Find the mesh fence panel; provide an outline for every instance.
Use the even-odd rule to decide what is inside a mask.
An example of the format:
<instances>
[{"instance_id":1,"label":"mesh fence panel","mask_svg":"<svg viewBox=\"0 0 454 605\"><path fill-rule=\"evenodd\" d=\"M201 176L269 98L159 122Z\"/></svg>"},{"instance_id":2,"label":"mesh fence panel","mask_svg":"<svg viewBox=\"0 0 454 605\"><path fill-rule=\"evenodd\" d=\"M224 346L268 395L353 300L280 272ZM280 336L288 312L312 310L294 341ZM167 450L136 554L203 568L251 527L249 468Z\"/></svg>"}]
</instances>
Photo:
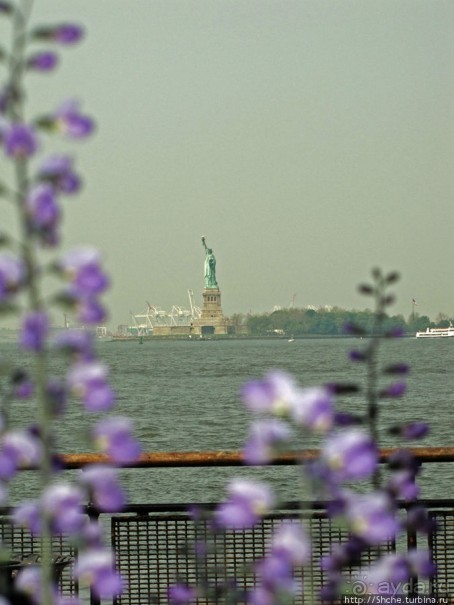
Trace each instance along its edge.
<instances>
[{"instance_id":1,"label":"mesh fence panel","mask_svg":"<svg viewBox=\"0 0 454 605\"><path fill-rule=\"evenodd\" d=\"M7 517L0 517L0 542L12 555L12 559L22 561L26 564L31 564L32 561L36 561L36 557L31 556L40 554L40 545L39 538L31 534L28 530L12 525ZM75 596L77 593L77 586L73 578L73 569L76 554L74 550L64 537L60 535L52 537L52 548L54 555L54 569L56 576L59 589L62 594L66 596Z\"/></svg>"},{"instance_id":2,"label":"mesh fence panel","mask_svg":"<svg viewBox=\"0 0 454 605\"><path fill-rule=\"evenodd\" d=\"M185 514L170 515L158 514L131 516L116 516L112 518L112 538L117 560L117 566L128 582L128 590L114 602L118 605L142 605L154 603L168 603L168 587L180 580L191 585L198 584L209 588L206 596L197 600L198 603L216 602L220 590L227 585L231 588L235 587L236 597L231 601L239 603L245 602L245 591L260 584L260 579L255 572L253 562L262 558L266 553L273 530L283 519L291 523L299 523L301 518L295 513L280 513L266 517L252 529L211 534L208 521L195 522ZM319 600L319 591L326 578L319 564L321 558L329 553L333 544L347 540L348 532L338 527L322 512L304 513L304 524L313 541L312 564L303 569L298 569L295 574L296 585L301 587L295 596L294 603L309 603ZM363 554L361 564L368 564L379 555L372 550ZM392 552L395 547L394 542L388 542L381 551ZM354 574L354 568L346 569L347 576Z\"/></svg>"},{"instance_id":3,"label":"mesh fence panel","mask_svg":"<svg viewBox=\"0 0 454 605\"><path fill-rule=\"evenodd\" d=\"M429 515L436 523L437 529L429 537L429 545L432 555L432 559L436 567L436 574L434 578L431 582L431 593L438 596L450 595L454 595L454 509L449 510L437 510L429 511Z\"/></svg>"}]
</instances>

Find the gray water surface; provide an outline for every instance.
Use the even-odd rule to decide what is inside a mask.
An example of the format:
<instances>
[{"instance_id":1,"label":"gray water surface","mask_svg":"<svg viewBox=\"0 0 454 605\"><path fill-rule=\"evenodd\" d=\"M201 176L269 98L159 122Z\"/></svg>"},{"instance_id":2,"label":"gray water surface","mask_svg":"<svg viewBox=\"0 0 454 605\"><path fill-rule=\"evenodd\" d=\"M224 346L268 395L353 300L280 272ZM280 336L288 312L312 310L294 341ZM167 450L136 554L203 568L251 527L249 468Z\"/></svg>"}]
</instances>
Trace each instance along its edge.
<instances>
[{"instance_id":1,"label":"gray water surface","mask_svg":"<svg viewBox=\"0 0 454 605\"><path fill-rule=\"evenodd\" d=\"M116 413L132 417L144 451L204 451L242 448L250 417L240 401L239 390L244 381L262 376L268 369L279 368L292 373L303 387L338 381L364 383L364 366L348 360L348 351L366 344L360 339L298 339L290 343L286 339L266 340L146 341L141 345L137 342L98 342L98 353L111 369L111 381L117 393ZM431 423L431 434L420 445L452 446L454 399L454 343L451 339L426 341L410 338L382 342L381 359L383 363L405 361L411 364L407 394L401 399L385 400L380 404L381 445L399 445L387 435L385 429L389 424L415 419L425 419ZM284 499L294 499L305 495L305 485L301 488L298 468L276 467L272 469L150 469L123 471L134 502L195 501L217 500L221 497L226 480L233 475L244 474L270 477ZM59 421L57 432L60 451L67 453L90 451L88 436L92 419L79 402L72 402L65 417ZM454 497L454 465L425 465L421 481L426 496ZM35 413L29 401L14 402L10 415L22 424L33 421ZM338 398L339 409L361 412L365 406L364 395ZM13 492L18 498L33 491L33 473L22 473ZM16 362L24 359L13 344L0 344L0 354ZM65 364L60 357L51 361L52 370L58 375L64 372ZM317 439L305 437L298 447L317 447ZM383 378L383 386L390 380Z\"/></svg>"}]
</instances>

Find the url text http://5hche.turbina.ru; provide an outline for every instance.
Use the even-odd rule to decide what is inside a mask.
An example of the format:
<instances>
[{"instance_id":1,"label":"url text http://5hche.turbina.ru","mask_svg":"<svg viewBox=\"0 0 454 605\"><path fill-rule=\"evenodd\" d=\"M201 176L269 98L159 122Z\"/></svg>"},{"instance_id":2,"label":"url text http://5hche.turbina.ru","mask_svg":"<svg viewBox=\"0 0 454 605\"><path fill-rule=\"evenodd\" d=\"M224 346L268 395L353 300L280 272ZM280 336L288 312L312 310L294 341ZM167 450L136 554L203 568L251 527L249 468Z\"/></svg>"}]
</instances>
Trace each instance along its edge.
<instances>
[{"instance_id":1,"label":"url text http://5hche.turbina.ru","mask_svg":"<svg viewBox=\"0 0 454 605\"><path fill-rule=\"evenodd\" d=\"M454 597L447 595L432 595L428 594L412 596L402 595L367 594L363 595L342 595L341 601L342 605L450 605L454 604Z\"/></svg>"}]
</instances>

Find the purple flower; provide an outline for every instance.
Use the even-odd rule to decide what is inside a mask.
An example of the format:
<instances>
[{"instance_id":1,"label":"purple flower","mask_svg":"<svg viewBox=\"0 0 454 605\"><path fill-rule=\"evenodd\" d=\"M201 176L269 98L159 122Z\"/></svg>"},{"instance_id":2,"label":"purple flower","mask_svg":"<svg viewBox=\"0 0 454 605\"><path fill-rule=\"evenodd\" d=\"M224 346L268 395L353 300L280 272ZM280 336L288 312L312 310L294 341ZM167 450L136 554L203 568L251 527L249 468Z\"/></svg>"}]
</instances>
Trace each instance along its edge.
<instances>
[{"instance_id":1,"label":"purple flower","mask_svg":"<svg viewBox=\"0 0 454 605\"><path fill-rule=\"evenodd\" d=\"M267 464L271 461L275 453L276 446L288 440L292 432L288 424L278 419L261 419L252 423L249 437L245 445L243 452L245 462L252 465Z\"/></svg>"},{"instance_id":2,"label":"purple flower","mask_svg":"<svg viewBox=\"0 0 454 605\"><path fill-rule=\"evenodd\" d=\"M29 399L33 395L34 391L34 385L32 381L26 378L25 378L14 385L14 395L19 399Z\"/></svg>"},{"instance_id":3,"label":"purple flower","mask_svg":"<svg viewBox=\"0 0 454 605\"><path fill-rule=\"evenodd\" d=\"M410 423L403 425L400 432L401 437L408 440L419 439L426 437L429 432L429 427L427 423L415 421Z\"/></svg>"},{"instance_id":4,"label":"purple flower","mask_svg":"<svg viewBox=\"0 0 454 605\"><path fill-rule=\"evenodd\" d=\"M75 24L61 24L54 29L52 39L59 43L63 45L69 45L74 44L80 41L84 34L83 28Z\"/></svg>"},{"instance_id":5,"label":"purple flower","mask_svg":"<svg viewBox=\"0 0 454 605\"><path fill-rule=\"evenodd\" d=\"M36 40L41 40L51 42L55 42L64 45L71 45L80 41L83 36L84 32L83 28L78 25L74 24L63 23L55 26L46 26L37 28L32 31L32 38Z\"/></svg>"},{"instance_id":6,"label":"purple flower","mask_svg":"<svg viewBox=\"0 0 454 605\"><path fill-rule=\"evenodd\" d=\"M16 525L20 527L24 527L30 530L31 534L38 535L42 532L42 516L40 508L36 501L27 501L14 508L13 515L13 520Z\"/></svg>"},{"instance_id":7,"label":"purple flower","mask_svg":"<svg viewBox=\"0 0 454 605\"><path fill-rule=\"evenodd\" d=\"M432 532L436 531L436 523L433 517L430 517L427 510L424 506L412 506L407 513L406 521L406 525L409 530L423 532L421 533L429 534Z\"/></svg>"},{"instance_id":8,"label":"purple flower","mask_svg":"<svg viewBox=\"0 0 454 605\"><path fill-rule=\"evenodd\" d=\"M297 391L296 396L292 402L290 412L291 416L296 424L302 425L314 431L324 433L332 428L334 417L333 418L334 399L332 391L329 389L321 387L316 387Z\"/></svg>"},{"instance_id":9,"label":"purple flower","mask_svg":"<svg viewBox=\"0 0 454 605\"><path fill-rule=\"evenodd\" d=\"M46 313L37 311L28 313L23 320L20 338L20 345L26 350L38 352L43 350L49 329L49 319Z\"/></svg>"},{"instance_id":10,"label":"purple flower","mask_svg":"<svg viewBox=\"0 0 454 605\"><path fill-rule=\"evenodd\" d=\"M362 539L370 545L374 545L390 539L394 538L399 528L399 524L390 499L384 492L375 492L367 494L351 494L347 500L346 511L346 517L350 525L351 532Z\"/></svg>"},{"instance_id":11,"label":"purple flower","mask_svg":"<svg viewBox=\"0 0 454 605\"><path fill-rule=\"evenodd\" d=\"M5 300L8 296L17 292L25 280L25 267L22 260L8 253L2 253L0 256L0 301Z\"/></svg>"},{"instance_id":12,"label":"purple flower","mask_svg":"<svg viewBox=\"0 0 454 605\"><path fill-rule=\"evenodd\" d=\"M322 451L322 459L340 481L344 481L361 479L365 479L373 474L378 463L378 454L376 446L370 436L366 433L356 428L346 431L331 435L325 441Z\"/></svg>"},{"instance_id":13,"label":"purple flower","mask_svg":"<svg viewBox=\"0 0 454 605\"><path fill-rule=\"evenodd\" d=\"M409 580L410 570L409 565L405 556L397 553L392 553L384 555L368 569L362 569L359 575L364 580L363 584L367 585L367 593L372 594L383 593L383 587L389 586L390 590L392 585L396 585L396 589L401 583L405 583Z\"/></svg>"},{"instance_id":14,"label":"purple flower","mask_svg":"<svg viewBox=\"0 0 454 605\"><path fill-rule=\"evenodd\" d=\"M122 593L123 589L123 582L121 576L115 571L114 564L114 558L112 552L106 549L98 548L85 551L79 554L75 569L75 575L81 584L91 586L98 597L102 599L110 599Z\"/></svg>"},{"instance_id":15,"label":"purple flower","mask_svg":"<svg viewBox=\"0 0 454 605\"><path fill-rule=\"evenodd\" d=\"M363 352L358 350L351 350L349 353L349 357L350 361L355 362L362 362L366 360L367 359L367 355Z\"/></svg>"},{"instance_id":16,"label":"purple flower","mask_svg":"<svg viewBox=\"0 0 454 605\"><path fill-rule=\"evenodd\" d=\"M271 544L271 551L274 555L286 560L293 566L306 564L310 561L311 551L311 546L310 541L302 525L298 523L284 522L274 531Z\"/></svg>"},{"instance_id":17,"label":"purple flower","mask_svg":"<svg viewBox=\"0 0 454 605\"><path fill-rule=\"evenodd\" d=\"M406 390L406 383L402 381L394 383L390 385L379 394L383 397L387 397L396 398L401 397L405 394Z\"/></svg>"},{"instance_id":18,"label":"purple flower","mask_svg":"<svg viewBox=\"0 0 454 605\"><path fill-rule=\"evenodd\" d=\"M277 596L277 593L285 592L290 594L294 592L295 586L292 574L292 567L288 560L271 553L259 562L256 566L256 572L261 577L262 587L271 595ZM257 598L257 593L254 598Z\"/></svg>"},{"instance_id":19,"label":"purple flower","mask_svg":"<svg viewBox=\"0 0 454 605\"><path fill-rule=\"evenodd\" d=\"M397 499L401 499L407 502L416 500L418 498L420 490L418 485L416 483L414 474L405 469L392 474L388 481L387 486L388 491Z\"/></svg>"},{"instance_id":20,"label":"purple flower","mask_svg":"<svg viewBox=\"0 0 454 605\"><path fill-rule=\"evenodd\" d=\"M107 382L107 368L102 362L80 362L71 367L68 373L67 379L70 389L83 400L87 410L95 412L102 411L106 411L112 408L114 401L114 394L111 388Z\"/></svg>"},{"instance_id":21,"label":"purple flower","mask_svg":"<svg viewBox=\"0 0 454 605\"><path fill-rule=\"evenodd\" d=\"M248 593L247 603L250 605L275 605L277 601L277 595L271 590L265 586L257 586Z\"/></svg>"},{"instance_id":22,"label":"purple flower","mask_svg":"<svg viewBox=\"0 0 454 605\"><path fill-rule=\"evenodd\" d=\"M85 523L80 533L82 540L83 544L87 547L98 548L102 546L102 529L100 525L101 524L94 520L85 519Z\"/></svg>"},{"instance_id":23,"label":"purple flower","mask_svg":"<svg viewBox=\"0 0 454 605\"><path fill-rule=\"evenodd\" d=\"M293 577L294 567L307 563L310 556L310 546L301 526L290 523L285 523L278 528L273 536L270 552L256 566L256 572L260 579L260 586L254 589L250 595L248 601L257 605L268 603L273 604L284 599L292 601L297 589L297 584Z\"/></svg>"},{"instance_id":24,"label":"purple flower","mask_svg":"<svg viewBox=\"0 0 454 605\"><path fill-rule=\"evenodd\" d=\"M105 308L95 297L83 297L78 300L76 307L77 309L77 316L80 323L84 325L96 325L104 322L107 315Z\"/></svg>"},{"instance_id":25,"label":"purple flower","mask_svg":"<svg viewBox=\"0 0 454 605\"><path fill-rule=\"evenodd\" d=\"M15 476L17 472L18 468L17 456L7 450L0 444L0 479L4 481L9 480Z\"/></svg>"},{"instance_id":26,"label":"purple flower","mask_svg":"<svg viewBox=\"0 0 454 605\"><path fill-rule=\"evenodd\" d=\"M334 544L331 549L330 554L323 556L320 560L320 566L322 570L332 573L335 572L339 572L343 566L351 564L360 559L361 554L364 549L364 542L356 537L355 536L351 536L348 541L340 544Z\"/></svg>"},{"instance_id":27,"label":"purple flower","mask_svg":"<svg viewBox=\"0 0 454 605\"><path fill-rule=\"evenodd\" d=\"M23 123L13 123L8 126L3 134L3 138L6 154L10 157L17 159L33 156L36 151L38 146L38 142L33 128Z\"/></svg>"},{"instance_id":28,"label":"purple flower","mask_svg":"<svg viewBox=\"0 0 454 605\"><path fill-rule=\"evenodd\" d=\"M93 501L97 508L105 512L115 512L120 510L124 507L126 500L124 492L118 482L118 474L116 469L101 465L92 465L83 470L81 477L81 482L88 487Z\"/></svg>"},{"instance_id":29,"label":"purple flower","mask_svg":"<svg viewBox=\"0 0 454 605\"><path fill-rule=\"evenodd\" d=\"M338 600L341 589L345 583L341 574L338 574L329 576L324 583L319 592L319 597L321 601L335 602Z\"/></svg>"},{"instance_id":30,"label":"purple flower","mask_svg":"<svg viewBox=\"0 0 454 605\"><path fill-rule=\"evenodd\" d=\"M339 427L346 427L354 425L363 424L364 420L363 416L346 412L334 412L334 424Z\"/></svg>"},{"instance_id":31,"label":"purple flower","mask_svg":"<svg viewBox=\"0 0 454 605\"><path fill-rule=\"evenodd\" d=\"M272 492L268 486L262 483L251 480L233 479L228 486L229 498L216 509L215 516L216 523L222 528L229 529L241 529L252 526L258 521L260 517L271 509L274 503L274 497Z\"/></svg>"},{"instance_id":32,"label":"purple flower","mask_svg":"<svg viewBox=\"0 0 454 605\"><path fill-rule=\"evenodd\" d=\"M15 587L21 592L29 596L34 603L42 603L42 576L41 567L34 565L29 565L23 567L19 572L15 581Z\"/></svg>"},{"instance_id":33,"label":"purple flower","mask_svg":"<svg viewBox=\"0 0 454 605\"><path fill-rule=\"evenodd\" d=\"M58 378L49 378L46 389L48 402L51 410L54 415L60 415L64 410L66 406L67 400L67 392L65 384Z\"/></svg>"},{"instance_id":34,"label":"purple flower","mask_svg":"<svg viewBox=\"0 0 454 605\"><path fill-rule=\"evenodd\" d=\"M93 347L93 337L90 332L83 330L65 330L65 331L58 333L54 341L55 348L71 354L77 359L88 361L92 360L94 356Z\"/></svg>"},{"instance_id":35,"label":"purple flower","mask_svg":"<svg viewBox=\"0 0 454 605\"><path fill-rule=\"evenodd\" d=\"M58 61L58 56L56 53L49 51L45 51L43 52L39 52L31 56L27 61L27 68L33 70L41 72L49 72L55 69L57 65Z\"/></svg>"},{"instance_id":36,"label":"purple flower","mask_svg":"<svg viewBox=\"0 0 454 605\"><path fill-rule=\"evenodd\" d=\"M183 605L191 602L195 600L197 595L195 590L191 587L181 583L179 583L169 587L168 592L169 601L173 605Z\"/></svg>"},{"instance_id":37,"label":"purple flower","mask_svg":"<svg viewBox=\"0 0 454 605\"><path fill-rule=\"evenodd\" d=\"M113 417L102 420L95 428L94 433L95 440L101 450L108 454L113 461L121 464L136 461L140 454L141 449L139 444L132 434L133 429L131 419L123 417Z\"/></svg>"},{"instance_id":38,"label":"purple flower","mask_svg":"<svg viewBox=\"0 0 454 605\"><path fill-rule=\"evenodd\" d=\"M49 486L44 492L41 499L42 512L51 519L53 530L57 533L67 533L73 535L77 534L86 522L83 513L83 506L84 496L81 490L77 487L69 483L59 483L54 485Z\"/></svg>"},{"instance_id":39,"label":"purple flower","mask_svg":"<svg viewBox=\"0 0 454 605\"><path fill-rule=\"evenodd\" d=\"M81 178L73 171L73 160L70 156L64 155L53 155L46 158L41 164L38 171L38 178L44 181L48 181L55 187L58 192L69 195L77 193L81 187Z\"/></svg>"},{"instance_id":40,"label":"purple flower","mask_svg":"<svg viewBox=\"0 0 454 605\"><path fill-rule=\"evenodd\" d=\"M42 449L41 442L30 432L22 430L13 430L4 434L0 445L0 479L8 479L12 478L20 467L36 466L41 462Z\"/></svg>"},{"instance_id":41,"label":"purple flower","mask_svg":"<svg viewBox=\"0 0 454 605\"><path fill-rule=\"evenodd\" d=\"M66 276L71 279L74 292L77 296L88 296L97 295L105 291L109 284L108 278L101 268L100 263L100 256L98 251L90 247L82 247L68 251L61 259L59 265Z\"/></svg>"},{"instance_id":42,"label":"purple flower","mask_svg":"<svg viewBox=\"0 0 454 605\"><path fill-rule=\"evenodd\" d=\"M79 108L79 101L72 99L62 104L55 112L53 118L58 129L58 130L71 139L83 139L90 135L94 130L94 123L92 119L80 113Z\"/></svg>"},{"instance_id":43,"label":"purple flower","mask_svg":"<svg viewBox=\"0 0 454 605\"><path fill-rule=\"evenodd\" d=\"M297 386L293 378L285 373L280 371L272 371L267 374L263 380L254 380L247 383L241 388L241 393L245 406L251 411L255 413L260 413L269 412L278 414L282 413L287 414L294 398Z\"/></svg>"},{"instance_id":44,"label":"purple flower","mask_svg":"<svg viewBox=\"0 0 454 605\"><path fill-rule=\"evenodd\" d=\"M407 469L413 472L413 474L417 474L419 466L417 461L413 455L409 450L405 449L401 449L391 454L388 460L388 464L391 469Z\"/></svg>"},{"instance_id":45,"label":"purple flower","mask_svg":"<svg viewBox=\"0 0 454 605\"><path fill-rule=\"evenodd\" d=\"M56 230L60 219L60 210L56 196L52 186L46 183L42 183L32 188L29 193L26 200L26 207L29 218L30 231L41 236L46 243L51 244L57 243L57 234Z\"/></svg>"},{"instance_id":46,"label":"purple flower","mask_svg":"<svg viewBox=\"0 0 454 605\"><path fill-rule=\"evenodd\" d=\"M430 577L434 575L436 568L432 560L430 551L423 549L410 549L407 554L408 561L412 574L417 576Z\"/></svg>"}]
</instances>

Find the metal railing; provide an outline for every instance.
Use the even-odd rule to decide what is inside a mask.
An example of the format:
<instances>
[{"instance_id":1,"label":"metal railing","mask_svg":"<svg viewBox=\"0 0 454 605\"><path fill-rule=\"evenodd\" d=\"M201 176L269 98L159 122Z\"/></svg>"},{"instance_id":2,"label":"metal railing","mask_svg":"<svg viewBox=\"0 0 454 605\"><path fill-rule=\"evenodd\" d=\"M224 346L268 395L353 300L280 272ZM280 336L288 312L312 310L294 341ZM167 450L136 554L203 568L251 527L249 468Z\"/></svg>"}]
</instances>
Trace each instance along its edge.
<instances>
[{"instance_id":1,"label":"metal railing","mask_svg":"<svg viewBox=\"0 0 454 605\"><path fill-rule=\"evenodd\" d=\"M209 519L196 520L187 512L188 504L149 504L129 505L121 514L110 515L111 542L116 554L117 567L126 578L128 586L124 594L113 601L115 605L168 604L167 587L179 579L195 582L198 578L214 588L214 603L216 587L221 587L225 581L236 577L239 584L239 590L245 590L259 582L250 563L254 560L264 556L274 525L284 518L293 523L303 517L308 525L313 543L312 565L297 573L304 576L305 593L295 597L295 603L316 602L318 593L326 578L318 563L321 557L328 554L332 545L347 538L346 531L338 527L326 514L323 503L306 503L301 513L297 503L289 503L264 518L255 528L242 532L211 533ZM416 545L430 548L438 571L426 588L434 595L446 595L449 591L450 582L454 586L454 492L453 498L424 500L419 502L425 505L438 526L438 532L423 537L409 531L399 542L390 541L382 547L380 552L403 552ZM210 452L162 452L142 454L137 462L125 465L125 468L148 468L227 467L244 466L242 454L236 451ZM419 447L409 449L421 465L454 462L454 447ZM39 544L24 531L16 528L9 530L12 549L24 555L38 550ZM61 457L64 469L78 469L92 463L108 463L108 457L96 454L70 454ZM301 452L289 452L276 457L272 465L293 465L316 459L319 450L306 450ZM77 584L73 583L69 567L60 578L60 588L64 594L75 594L78 590ZM78 556L60 537L56 543L56 554L60 556ZM201 558L194 555L194 543L207 543L209 555ZM384 447L380 452L380 459L384 464L397 449ZM371 549L363 555L362 563L371 563L378 555L377 550ZM87 513L91 518L107 517L88 504ZM355 582L355 568L346 569L347 582ZM400 514L403 520L410 505L402 505ZM97 605L101 602L91 593L90 605ZM419 585L414 583L410 588L411 593L417 591ZM199 505L207 509L214 507L213 503Z\"/></svg>"},{"instance_id":2,"label":"metal railing","mask_svg":"<svg viewBox=\"0 0 454 605\"><path fill-rule=\"evenodd\" d=\"M123 466L125 468L199 467L210 466L244 466L244 460L241 452L229 450L221 451L189 452L159 452L143 453L137 461ZM419 463L442 462L454 462L454 447L416 447L408 449ZM85 454L66 454L61 457L64 468L69 469L83 468L87 464L108 462L108 458L101 454L83 453ZM273 460L272 465L290 465L317 459L320 450L314 449L307 449L301 451L289 452L276 456ZM399 448L380 448L380 462L386 462L392 454L396 452Z\"/></svg>"}]
</instances>

